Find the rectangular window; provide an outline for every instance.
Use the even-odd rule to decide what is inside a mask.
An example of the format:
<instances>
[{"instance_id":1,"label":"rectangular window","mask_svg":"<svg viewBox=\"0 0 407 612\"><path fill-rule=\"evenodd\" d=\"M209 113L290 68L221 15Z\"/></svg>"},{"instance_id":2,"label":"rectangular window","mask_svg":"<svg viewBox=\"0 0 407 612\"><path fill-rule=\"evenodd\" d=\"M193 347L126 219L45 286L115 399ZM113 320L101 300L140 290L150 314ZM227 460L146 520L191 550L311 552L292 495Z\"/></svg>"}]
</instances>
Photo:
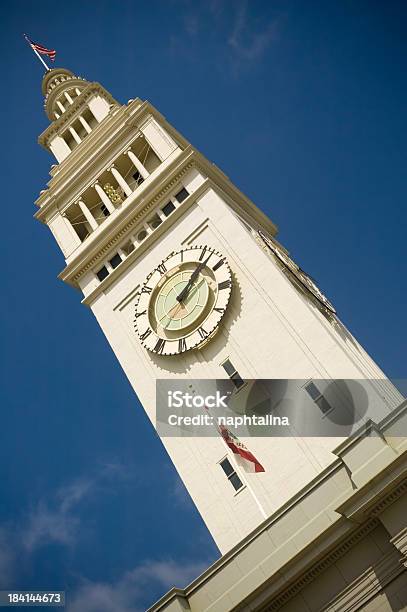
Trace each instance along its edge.
<instances>
[{"instance_id":1,"label":"rectangular window","mask_svg":"<svg viewBox=\"0 0 407 612\"><path fill-rule=\"evenodd\" d=\"M101 211L105 217L107 217L111 214L110 213L108 209L105 204L102 204L100 208Z\"/></svg>"},{"instance_id":2,"label":"rectangular window","mask_svg":"<svg viewBox=\"0 0 407 612\"><path fill-rule=\"evenodd\" d=\"M220 462L220 466L221 466L226 476L236 491L240 490L244 486L238 475L227 457Z\"/></svg>"},{"instance_id":3,"label":"rectangular window","mask_svg":"<svg viewBox=\"0 0 407 612\"><path fill-rule=\"evenodd\" d=\"M122 249L126 255L127 256L132 252L133 252L135 248L133 243L130 241L129 241L126 243L121 247Z\"/></svg>"},{"instance_id":4,"label":"rectangular window","mask_svg":"<svg viewBox=\"0 0 407 612\"><path fill-rule=\"evenodd\" d=\"M109 262L114 270L122 261L122 259L119 253L116 253L109 261Z\"/></svg>"},{"instance_id":5,"label":"rectangular window","mask_svg":"<svg viewBox=\"0 0 407 612\"><path fill-rule=\"evenodd\" d=\"M139 171L136 171L132 176L135 181L136 181L137 185L140 185L144 180Z\"/></svg>"},{"instance_id":6,"label":"rectangular window","mask_svg":"<svg viewBox=\"0 0 407 612\"><path fill-rule=\"evenodd\" d=\"M319 390L314 382L310 381L310 382L306 384L304 388L313 401L317 404L322 413L325 414L331 410L332 408L327 400Z\"/></svg>"},{"instance_id":7,"label":"rectangular window","mask_svg":"<svg viewBox=\"0 0 407 612\"><path fill-rule=\"evenodd\" d=\"M167 217L175 210L175 205L170 201L161 209L164 215Z\"/></svg>"},{"instance_id":8,"label":"rectangular window","mask_svg":"<svg viewBox=\"0 0 407 612\"><path fill-rule=\"evenodd\" d=\"M245 383L244 381L239 374L234 366L228 358L227 360L221 364L227 374L232 381L236 389L240 389Z\"/></svg>"},{"instance_id":9,"label":"rectangular window","mask_svg":"<svg viewBox=\"0 0 407 612\"><path fill-rule=\"evenodd\" d=\"M153 229L157 228L162 222L162 219L157 215L159 214L155 214L153 217L147 220L148 225Z\"/></svg>"},{"instance_id":10,"label":"rectangular window","mask_svg":"<svg viewBox=\"0 0 407 612\"><path fill-rule=\"evenodd\" d=\"M184 188L182 188L175 196L175 197L180 204L183 201L189 196L189 192Z\"/></svg>"},{"instance_id":11,"label":"rectangular window","mask_svg":"<svg viewBox=\"0 0 407 612\"><path fill-rule=\"evenodd\" d=\"M109 271L107 270L106 266L103 266L96 274L100 282L101 282L109 275Z\"/></svg>"}]
</instances>

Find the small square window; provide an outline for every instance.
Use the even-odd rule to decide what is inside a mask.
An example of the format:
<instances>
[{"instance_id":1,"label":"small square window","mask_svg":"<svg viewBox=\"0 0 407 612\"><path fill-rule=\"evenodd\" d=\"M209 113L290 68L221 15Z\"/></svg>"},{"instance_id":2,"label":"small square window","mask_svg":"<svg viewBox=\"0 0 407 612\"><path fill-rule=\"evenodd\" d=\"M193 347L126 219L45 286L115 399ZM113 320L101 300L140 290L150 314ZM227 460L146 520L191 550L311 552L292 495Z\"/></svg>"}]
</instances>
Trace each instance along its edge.
<instances>
[{"instance_id":1,"label":"small square window","mask_svg":"<svg viewBox=\"0 0 407 612\"><path fill-rule=\"evenodd\" d=\"M163 214L167 217L175 210L175 206L171 201L167 203L162 209Z\"/></svg>"},{"instance_id":2,"label":"small square window","mask_svg":"<svg viewBox=\"0 0 407 612\"><path fill-rule=\"evenodd\" d=\"M305 389L311 398L315 401L321 396L321 393L313 382L309 382L305 387Z\"/></svg>"},{"instance_id":3,"label":"small square window","mask_svg":"<svg viewBox=\"0 0 407 612\"><path fill-rule=\"evenodd\" d=\"M96 274L100 282L102 282L109 274L109 272L105 266L103 266Z\"/></svg>"},{"instance_id":4,"label":"small square window","mask_svg":"<svg viewBox=\"0 0 407 612\"><path fill-rule=\"evenodd\" d=\"M230 476L229 480L236 491L237 491L243 487L243 484L236 472Z\"/></svg>"},{"instance_id":5,"label":"small square window","mask_svg":"<svg viewBox=\"0 0 407 612\"><path fill-rule=\"evenodd\" d=\"M236 389L239 389L245 384L243 380L237 372L230 377Z\"/></svg>"},{"instance_id":6,"label":"small square window","mask_svg":"<svg viewBox=\"0 0 407 612\"><path fill-rule=\"evenodd\" d=\"M227 359L221 364L225 371L228 375L237 390L244 386L245 382L241 377L234 366L229 359Z\"/></svg>"},{"instance_id":7,"label":"small square window","mask_svg":"<svg viewBox=\"0 0 407 612\"><path fill-rule=\"evenodd\" d=\"M110 213L108 209L105 204L102 204L102 206L100 208L101 211L105 217L107 217L111 214Z\"/></svg>"},{"instance_id":8,"label":"small square window","mask_svg":"<svg viewBox=\"0 0 407 612\"><path fill-rule=\"evenodd\" d=\"M154 229L158 227L162 222L162 219L157 215L159 214L155 214L153 217L148 220L147 221L147 222L152 229Z\"/></svg>"},{"instance_id":9,"label":"small square window","mask_svg":"<svg viewBox=\"0 0 407 612\"><path fill-rule=\"evenodd\" d=\"M223 470L228 478L234 471L234 469L229 460L230 459L225 458L224 460L220 462L220 464Z\"/></svg>"},{"instance_id":10,"label":"small square window","mask_svg":"<svg viewBox=\"0 0 407 612\"><path fill-rule=\"evenodd\" d=\"M321 397L317 399L315 403L317 404L323 414L325 414L330 411L332 407L323 395L321 395Z\"/></svg>"},{"instance_id":11,"label":"small square window","mask_svg":"<svg viewBox=\"0 0 407 612\"><path fill-rule=\"evenodd\" d=\"M137 171L132 175L134 180L136 181L137 185L140 185L144 180L140 173Z\"/></svg>"},{"instance_id":12,"label":"small square window","mask_svg":"<svg viewBox=\"0 0 407 612\"><path fill-rule=\"evenodd\" d=\"M184 188L182 188L175 196L175 197L180 204L183 201L189 196L189 192Z\"/></svg>"},{"instance_id":13,"label":"small square window","mask_svg":"<svg viewBox=\"0 0 407 612\"><path fill-rule=\"evenodd\" d=\"M313 401L319 408L323 414L327 413L333 408L328 401L312 381L307 383L304 388Z\"/></svg>"},{"instance_id":14,"label":"small square window","mask_svg":"<svg viewBox=\"0 0 407 612\"><path fill-rule=\"evenodd\" d=\"M236 369L229 360L226 360L222 365L222 366L228 375L231 376L236 373Z\"/></svg>"},{"instance_id":15,"label":"small square window","mask_svg":"<svg viewBox=\"0 0 407 612\"><path fill-rule=\"evenodd\" d=\"M114 270L122 261L120 254L116 253L109 262L111 265Z\"/></svg>"},{"instance_id":16,"label":"small square window","mask_svg":"<svg viewBox=\"0 0 407 612\"><path fill-rule=\"evenodd\" d=\"M130 241L129 241L126 243L121 247L125 254L128 255L132 252L133 252L135 248L133 243Z\"/></svg>"}]
</instances>

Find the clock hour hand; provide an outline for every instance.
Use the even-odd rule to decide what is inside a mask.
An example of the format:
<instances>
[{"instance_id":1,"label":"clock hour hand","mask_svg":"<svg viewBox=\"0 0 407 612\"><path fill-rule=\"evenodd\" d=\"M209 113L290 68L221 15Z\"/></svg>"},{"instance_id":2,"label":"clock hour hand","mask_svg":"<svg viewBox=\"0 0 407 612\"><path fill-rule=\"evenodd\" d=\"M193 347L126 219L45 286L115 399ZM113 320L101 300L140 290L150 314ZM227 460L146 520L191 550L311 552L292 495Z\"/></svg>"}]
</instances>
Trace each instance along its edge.
<instances>
[{"instance_id":1,"label":"clock hour hand","mask_svg":"<svg viewBox=\"0 0 407 612\"><path fill-rule=\"evenodd\" d=\"M197 267L192 274L187 284L181 292L176 298L178 302L182 302L188 294L194 282L203 268L205 267L211 255L212 254L210 254L207 259L197 266Z\"/></svg>"}]
</instances>

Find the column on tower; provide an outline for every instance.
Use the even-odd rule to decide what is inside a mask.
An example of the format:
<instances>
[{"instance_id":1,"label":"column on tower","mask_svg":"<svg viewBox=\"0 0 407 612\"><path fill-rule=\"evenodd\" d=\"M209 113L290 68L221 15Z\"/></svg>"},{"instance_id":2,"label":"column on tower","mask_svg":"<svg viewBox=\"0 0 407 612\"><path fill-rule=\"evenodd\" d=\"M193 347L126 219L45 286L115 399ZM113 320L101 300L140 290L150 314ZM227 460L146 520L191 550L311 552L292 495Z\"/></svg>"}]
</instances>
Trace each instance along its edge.
<instances>
[{"instance_id":1,"label":"column on tower","mask_svg":"<svg viewBox=\"0 0 407 612\"><path fill-rule=\"evenodd\" d=\"M131 195L132 191L132 190L124 178L115 166L116 165L112 165L109 170L112 174L116 180L118 184L123 190L126 195L127 196Z\"/></svg>"},{"instance_id":2,"label":"column on tower","mask_svg":"<svg viewBox=\"0 0 407 612\"><path fill-rule=\"evenodd\" d=\"M98 224L95 218L82 199L79 199L77 202L81 210L90 226L92 230L93 231L98 228Z\"/></svg>"},{"instance_id":3,"label":"column on tower","mask_svg":"<svg viewBox=\"0 0 407 612\"><path fill-rule=\"evenodd\" d=\"M135 167L142 177L144 179L148 178L149 174L149 173L145 167L131 149L127 149L126 153L132 162Z\"/></svg>"},{"instance_id":4,"label":"column on tower","mask_svg":"<svg viewBox=\"0 0 407 612\"><path fill-rule=\"evenodd\" d=\"M68 128L73 137L77 143L78 144L82 143L81 142L81 139L75 129L71 126Z\"/></svg>"},{"instance_id":5,"label":"column on tower","mask_svg":"<svg viewBox=\"0 0 407 612\"><path fill-rule=\"evenodd\" d=\"M56 103L57 105L63 114L65 112L65 108L60 101L61 100L57 100Z\"/></svg>"},{"instance_id":6,"label":"column on tower","mask_svg":"<svg viewBox=\"0 0 407 612\"><path fill-rule=\"evenodd\" d=\"M85 129L88 134L92 131L90 126L86 120L80 115L78 116L79 120Z\"/></svg>"},{"instance_id":7,"label":"column on tower","mask_svg":"<svg viewBox=\"0 0 407 612\"><path fill-rule=\"evenodd\" d=\"M102 202L106 207L110 213L112 213L116 210L113 204L108 196L101 186L98 181L96 181L93 186L96 191L101 199Z\"/></svg>"},{"instance_id":8,"label":"column on tower","mask_svg":"<svg viewBox=\"0 0 407 612\"><path fill-rule=\"evenodd\" d=\"M67 91L66 92L65 90L64 95L69 104L73 104L73 100Z\"/></svg>"}]
</instances>

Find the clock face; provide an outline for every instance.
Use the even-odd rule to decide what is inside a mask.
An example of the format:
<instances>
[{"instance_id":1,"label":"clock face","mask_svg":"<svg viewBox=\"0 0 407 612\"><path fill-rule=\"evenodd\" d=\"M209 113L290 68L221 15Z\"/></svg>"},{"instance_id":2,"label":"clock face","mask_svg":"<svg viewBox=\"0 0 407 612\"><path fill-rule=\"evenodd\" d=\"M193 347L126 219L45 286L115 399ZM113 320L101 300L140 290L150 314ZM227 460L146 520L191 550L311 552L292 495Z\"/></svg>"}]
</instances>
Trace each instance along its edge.
<instances>
[{"instance_id":1,"label":"clock face","mask_svg":"<svg viewBox=\"0 0 407 612\"><path fill-rule=\"evenodd\" d=\"M287 269L293 274L297 281L299 281L303 288L307 289L322 305L332 313L337 313L334 307L331 303L320 290L308 274L301 269L288 255L283 252L273 240L266 235L263 231L259 230L258 235L263 244L267 247L268 251L273 253L273 254L283 265Z\"/></svg>"},{"instance_id":2,"label":"clock face","mask_svg":"<svg viewBox=\"0 0 407 612\"><path fill-rule=\"evenodd\" d=\"M135 330L144 347L153 352L164 355L174 355L198 347L208 340L217 330L228 305L232 287L231 272L226 260L219 252L207 246L192 246L170 254L148 276L140 291L135 311Z\"/></svg>"}]
</instances>

